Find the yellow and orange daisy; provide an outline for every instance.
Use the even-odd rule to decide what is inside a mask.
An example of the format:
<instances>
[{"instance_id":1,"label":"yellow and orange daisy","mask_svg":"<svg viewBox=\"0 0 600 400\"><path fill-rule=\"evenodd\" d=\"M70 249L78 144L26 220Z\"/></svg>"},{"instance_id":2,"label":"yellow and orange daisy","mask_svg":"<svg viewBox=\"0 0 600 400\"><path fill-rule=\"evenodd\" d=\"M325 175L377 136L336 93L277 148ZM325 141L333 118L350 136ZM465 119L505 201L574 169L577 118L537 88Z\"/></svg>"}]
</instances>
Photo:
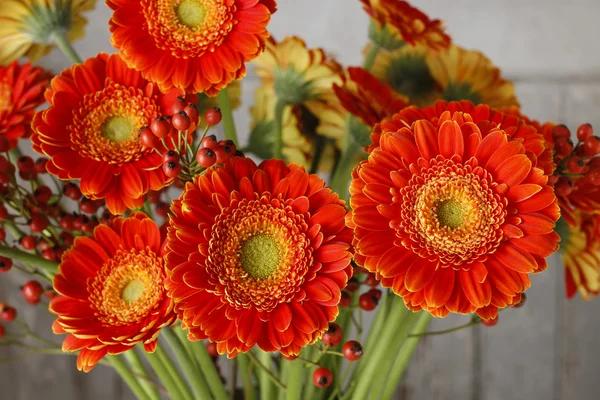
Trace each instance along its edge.
<instances>
[{"instance_id":1,"label":"yellow and orange daisy","mask_svg":"<svg viewBox=\"0 0 600 400\"><path fill-rule=\"evenodd\" d=\"M303 347L317 340L337 316L341 292L352 274L351 259L351 231L343 225L347 207L317 176L308 174L296 164L286 165L282 160L268 160L257 166L251 159L233 158L225 166L213 168L186 185L183 194L173 205L166 249L168 278L166 288L175 305L175 309L191 340L208 339L216 343L218 352L232 357L257 346L264 351L279 351L286 356L297 355Z\"/></svg>"},{"instance_id":2,"label":"yellow and orange daisy","mask_svg":"<svg viewBox=\"0 0 600 400\"><path fill-rule=\"evenodd\" d=\"M566 294L568 298L572 298L578 291L584 300L588 300L600 294L600 215L587 214L580 211L575 211L573 223L567 223L564 219L560 225L562 229L558 230L563 240L561 247L561 253L565 269L565 278Z\"/></svg>"},{"instance_id":3,"label":"yellow and orange daisy","mask_svg":"<svg viewBox=\"0 0 600 400\"><path fill-rule=\"evenodd\" d=\"M83 12L91 10L95 7L96 0L1 0L0 5L0 65L6 65L22 57L27 57L33 61L48 53L54 47L50 39L56 35L66 35L66 40L72 42L84 36L84 28L87 22L86 18L81 15Z\"/></svg>"},{"instance_id":4,"label":"yellow and orange daisy","mask_svg":"<svg viewBox=\"0 0 600 400\"><path fill-rule=\"evenodd\" d=\"M187 92L202 93L213 96L235 79L241 79L246 73L245 63L261 54L269 34L266 28L276 8L275 0L107 0L108 6L114 10L110 25L112 36L111 41L127 64L141 73L147 79L158 84L162 91L176 87Z\"/></svg>"},{"instance_id":5,"label":"yellow and orange daisy","mask_svg":"<svg viewBox=\"0 0 600 400\"><path fill-rule=\"evenodd\" d=\"M410 5L407 1L395 0L360 0L366 12L381 25L392 26L398 31L404 41L412 45L419 43L435 50L448 47L450 43L451 39L444 31L443 23L439 19L431 20L428 16L418 9Z\"/></svg>"},{"instance_id":6,"label":"yellow and orange daisy","mask_svg":"<svg viewBox=\"0 0 600 400\"><path fill-rule=\"evenodd\" d=\"M29 63L19 65L16 61L7 66L0 66L0 135L7 137L10 141L11 149L16 146L18 139L30 137L31 132L31 124L36 108L45 102L44 94L50 79L50 74L41 68L33 66Z\"/></svg>"},{"instance_id":7,"label":"yellow and orange daisy","mask_svg":"<svg viewBox=\"0 0 600 400\"><path fill-rule=\"evenodd\" d=\"M467 50L453 44L449 49L438 52L427 52L426 61L431 75L442 90L441 99L451 101L468 100L476 104L486 104L494 108L500 109L519 108L513 83L502 78L500 70L484 55L478 51Z\"/></svg>"},{"instance_id":8,"label":"yellow and orange daisy","mask_svg":"<svg viewBox=\"0 0 600 400\"><path fill-rule=\"evenodd\" d=\"M76 237L73 247L63 255L58 274L54 278L54 288L59 295L50 302L49 310L58 316L52 328L55 334L68 334L62 346L64 352L80 351L77 360L77 369L89 372L106 354L119 354L132 349L137 343L142 343L146 351L151 352L155 350L160 329L171 324L176 320L171 301L167 296L163 284L165 273L161 251L162 245L158 225L144 214L137 213L127 219L117 218L108 225L101 225L95 228L92 237Z\"/></svg>"},{"instance_id":9,"label":"yellow and orange daisy","mask_svg":"<svg viewBox=\"0 0 600 400\"><path fill-rule=\"evenodd\" d=\"M381 124L378 143L370 152L369 158L354 171L350 190L352 211L347 223L354 229L355 260L371 272L376 272L382 284L401 296L410 310L425 310L441 318L450 312L463 314L476 313L483 319L495 319L499 309L518 303L524 291L530 286L529 275L547 268L545 258L558 249L559 235L553 230L560 214L554 191L547 183L548 178L527 149L524 141L516 140L493 118L486 120L480 116L489 112L489 108L472 107L470 112L461 110L459 103L440 104L425 111L410 106Z\"/></svg>"},{"instance_id":10,"label":"yellow and orange daisy","mask_svg":"<svg viewBox=\"0 0 600 400\"><path fill-rule=\"evenodd\" d=\"M180 92L175 89L166 94L161 93L157 86L143 79L140 73L127 67L118 54L112 55L101 54L64 71L52 80L51 86L46 93L50 108L36 114L33 123L34 134L32 138L34 150L50 157L47 167L48 171L63 180L81 179L81 193L92 199L105 199L108 209L114 214L121 214L127 209L141 208L147 191L161 189L170 182L162 170L163 158L152 149L142 146L139 140L139 129L150 125L151 120L158 116L169 114L174 100Z\"/></svg>"}]
</instances>

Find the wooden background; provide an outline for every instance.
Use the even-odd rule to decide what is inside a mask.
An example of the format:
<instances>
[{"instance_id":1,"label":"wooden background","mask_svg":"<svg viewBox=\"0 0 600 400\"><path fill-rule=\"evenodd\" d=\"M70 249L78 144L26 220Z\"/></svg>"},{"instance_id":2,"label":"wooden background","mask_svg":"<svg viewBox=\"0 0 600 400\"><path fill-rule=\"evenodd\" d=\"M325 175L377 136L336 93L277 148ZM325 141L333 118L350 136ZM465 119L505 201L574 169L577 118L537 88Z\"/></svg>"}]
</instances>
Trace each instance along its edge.
<instances>
[{"instance_id":1,"label":"wooden background","mask_svg":"<svg viewBox=\"0 0 600 400\"><path fill-rule=\"evenodd\" d=\"M600 326L599 299L586 303L579 298L566 302L564 295L563 268L558 257L554 257L547 271L533 278L526 305L520 309L502 313L499 324L491 329L483 326L422 340L398 391L397 399L412 400L458 399L475 400L590 400L599 398L597 384L600 368L600 344L597 339ZM454 40L464 46L483 49L515 84L524 112L534 118L565 123L573 129L583 122L590 122L600 128L600 26L596 21L600 14L598 0L576 0L567 5L555 0L497 0L492 3L473 0L440 1L426 0L415 3L432 15L445 19ZM42 398L46 400L68 400L133 399L128 390L108 367L99 366L88 375L75 371L75 357L31 355L19 359L23 354L20 349L0 348L0 399L30 400ZM303 36L311 46L324 46L347 64L360 64L360 48L365 43L366 21L357 0L280 0L280 9L273 19L272 30L277 38L291 33ZM50 338L51 317L43 309L27 307L16 288L28 279L16 271L0 276L0 300L15 305L35 330ZM82 55L90 56L101 50L111 52L106 26L109 10L99 1L98 9L89 15L88 37L75 45ZM251 75L243 82L245 107L235 112L239 130L248 125L248 110L257 81ZM446 329L466 322L466 317L450 317L432 322L430 330ZM58 72L68 64L59 53L54 52L41 62Z\"/></svg>"}]
</instances>

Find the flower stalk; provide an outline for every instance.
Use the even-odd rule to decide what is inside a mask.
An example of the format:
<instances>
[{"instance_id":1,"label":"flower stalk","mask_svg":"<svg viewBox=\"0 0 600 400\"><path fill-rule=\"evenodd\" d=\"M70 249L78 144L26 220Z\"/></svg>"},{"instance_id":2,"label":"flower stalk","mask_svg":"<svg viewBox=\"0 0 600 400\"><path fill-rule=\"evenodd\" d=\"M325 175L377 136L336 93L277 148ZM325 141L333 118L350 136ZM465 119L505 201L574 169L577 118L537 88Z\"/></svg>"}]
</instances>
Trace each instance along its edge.
<instances>
[{"instance_id":1,"label":"flower stalk","mask_svg":"<svg viewBox=\"0 0 600 400\"><path fill-rule=\"evenodd\" d=\"M128 368L124 361L117 356L110 356L108 359L110 364L130 388L138 400L152 400L152 399L143 388L140 382L136 377L130 368Z\"/></svg>"},{"instance_id":2,"label":"flower stalk","mask_svg":"<svg viewBox=\"0 0 600 400\"><path fill-rule=\"evenodd\" d=\"M160 396L158 392L154 386L148 381L148 375L145 367L140 357L136 351L136 349L133 349L124 353L124 357L131 369L134 374L143 378L138 381L140 385L150 400L160 400Z\"/></svg>"},{"instance_id":3,"label":"flower stalk","mask_svg":"<svg viewBox=\"0 0 600 400\"><path fill-rule=\"evenodd\" d=\"M236 129L233 117L233 109L230 97L228 91L225 89L219 91L217 98L218 103L222 116L222 122L226 139L231 140L235 143L239 143L237 136Z\"/></svg>"},{"instance_id":4,"label":"flower stalk","mask_svg":"<svg viewBox=\"0 0 600 400\"><path fill-rule=\"evenodd\" d=\"M67 38L65 31L57 31L53 33L53 39L57 46L69 60L75 64L82 64L83 61Z\"/></svg>"},{"instance_id":5,"label":"flower stalk","mask_svg":"<svg viewBox=\"0 0 600 400\"><path fill-rule=\"evenodd\" d=\"M0 246L0 255L15 260L19 261L25 264L31 265L37 268L40 268L49 273L53 275L58 274L58 266L59 264L53 261L47 260L34 254L31 254L15 248L6 246Z\"/></svg>"}]
</instances>

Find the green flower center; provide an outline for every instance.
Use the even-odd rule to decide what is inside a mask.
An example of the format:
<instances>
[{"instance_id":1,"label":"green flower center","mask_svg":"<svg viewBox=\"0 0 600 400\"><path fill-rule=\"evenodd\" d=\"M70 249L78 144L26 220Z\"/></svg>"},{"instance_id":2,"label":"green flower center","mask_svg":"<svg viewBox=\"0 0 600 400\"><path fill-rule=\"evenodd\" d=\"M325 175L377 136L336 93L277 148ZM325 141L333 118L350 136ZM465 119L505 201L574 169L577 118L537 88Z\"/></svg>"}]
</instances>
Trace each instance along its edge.
<instances>
[{"instance_id":1,"label":"green flower center","mask_svg":"<svg viewBox=\"0 0 600 400\"><path fill-rule=\"evenodd\" d=\"M461 203L460 203L455 200L450 199L442 201L438 206L436 212L439 223L441 227L447 227L453 229L461 227L465 221L465 217Z\"/></svg>"},{"instance_id":2,"label":"green flower center","mask_svg":"<svg viewBox=\"0 0 600 400\"><path fill-rule=\"evenodd\" d=\"M435 82L426 63L424 55L420 54L403 54L402 56L392 59L387 72L386 81L395 91L414 99L421 99L432 93L435 88Z\"/></svg>"},{"instance_id":3,"label":"green flower center","mask_svg":"<svg viewBox=\"0 0 600 400\"><path fill-rule=\"evenodd\" d=\"M450 82L446 88L443 94L443 98L448 101L455 101L466 100L470 101L475 104L480 104L482 99L480 94L474 91L469 83L464 83Z\"/></svg>"},{"instance_id":4,"label":"green flower center","mask_svg":"<svg viewBox=\"0 0 600 400\"><path fill-rule=\"evenodd\" d=\"M136 301L143 296L145 289L144 283L136 279L129 282L125 287L122 292L121 297L125 302L132 303Z\"/></svg>"},{"instance_id":5,"label":"green flower center","mask_svg":"<svg viewBox=\"0 0 600 400\"><path fill-rule=\"evenodd\" d=\"M251 277L257 279L267 279L275 272L281 261L281 257L279 247L276 241L272 236L264 234L258 234L247 240L241 247L241 253L240 258L243 270Z\"/></svg>"},{"instance_id":6,"label":"green flower center","mask_svg":"<svg viewBox=\"0 0 600 400\"><path fill-rule=\"evenodd\" d=\"M130 119L123 117L112 117L105 121L101 128L102 132L102 136L112 142L119 143L129 140L132 136L134 132L134 127Z\"/></svg>"},{"instance_id":7,"label":"green flower center","mask_svg":"<svg viewBox=\"0 0 600 400\"><path fill-rule=\"evenodd\" d=\"M183 0L177 7L176 13L179 20L182 24L191 28L197 27L203 23L205 19L206 13L206 9L200 0Z\"/></svg>"}]
</instances>

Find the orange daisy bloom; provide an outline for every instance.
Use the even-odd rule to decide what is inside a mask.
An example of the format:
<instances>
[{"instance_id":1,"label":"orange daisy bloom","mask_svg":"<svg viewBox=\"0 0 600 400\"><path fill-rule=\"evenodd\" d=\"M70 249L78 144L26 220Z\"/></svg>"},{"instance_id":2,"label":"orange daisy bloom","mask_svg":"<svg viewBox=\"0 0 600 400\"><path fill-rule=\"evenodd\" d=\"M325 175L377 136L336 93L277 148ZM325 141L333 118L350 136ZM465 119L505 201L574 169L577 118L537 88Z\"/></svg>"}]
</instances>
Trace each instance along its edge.
<instances>
[{"instance_id":1,"label":"orange daisy bloom","mask_svg":"<svg viewBox=\"0 0 600 400\"><path fill-rule=\"evenodd\" d=\"M46 99L51 104L49 108L36 114L33 123L35 133L32 137L34 150L51 158L47 166L48 171L63 180L81 179L81 193L92 199L106 199L108 209L114 214L122 214L127 208L135 209L143 206L144 196L150 189L159 190L169 183L161 168L163 161L161 156L151 149L141 146L138 133L139 128L150 125L151 120L160 115L170 114L171 105L180 92L175 89L166 94L161 93L156 86L142 78L139 72L128 68L118 54L114 55L99 54L83 63L66 70L52 80L51 87L46 93Z\"/></svg>"},{"instance_id":2,"label":"orange daisy bloom","mask_svg":"<svg viewBox=\"0 0 600 400\"><path fill-rule=\"evenodd\" d=\"M425 14L405 1L395 0L361 0L365 10L371 17L381 24L394 26L398 30L404 41L414 46L417 42L423 44L435 50L446 48L450 45L451 39L444 31L443 23L438 19L432 20Z\"/></svg>"},{"instance_id":3,"label":"orange daisy bloom","mask_svg":"<svg viewBox=\"0 0 600 400\"><path fill-rule=\"evenodd\" d=\"M15 147L19 138L28 138L32 132L30 127L36 108L45 102L44 95L44 91L49 84L50 74L41 68L32 66L29 62L20 66L16 61L7 66L0 66L0 135L6 136L10 140L11 148Z\"/></svg>"},{"instance_id":4,"label":"orange daisy bloom","mask_svg":"<svg viewBox=\"0 0 600 400\"><path fill-rule=\"evenodd\" d=\"M155 350L160 329L171 324L176 320L171 301L166 295L163 284L165 273L161 251L162 245L158 225L144 214L137 213L128 218L116 218L108 225L99 225L94 231L92 237L76 237L73 247L63 255L58 274L54 278L54 289L60 294L50 302L50 311L58 316L53 325L53 331L57 334L69 333L61 346L64 352L80 351L77 361L77 369L89 372L106 354L119 354L131 349L138 343L143 343L146 351L151 352Z\"/></svg>"},{"instance_id":5,"label":"orange daisy bloom","mask_svg":"<svg viewBox=\"0 0 600 400\"><path fill-rule=\"evenodd\" d=\"M461 110L461 103L437 105L448 110L434 114L436 107L422 110L410 106L381 124L378 145L370 151L369 158L355 169L350 189L352 212L347 219L354 232L355 260L371 272L376 272L383 286L392 288L395 293L403 297L407 307L413 310L425 310L440 318L451 312L464 314L476 312L483 319L494 319L499 309L515 304L530 285L529 274L542 271L547 267L545 258L558 249L559 236L553 229L559 217L559 210L553 190L547 183L547 177L535 163L536 158L526 148L527 141L514 140L495 119L488 107L471 107L471 112Z\"/></svg>"},{"instance_id":6,"label":"orange daisy bloom","mask_svg":"<svg viewBox=\"0 0 600 400\"><path fill-rule=\"evenodd\" d=\"M111 41L129 66L141 72L146 79L157 83L162 91L176 87L188 92L203 92L213 97L231 82L244 76L246 72L245 63L258 56L263 50L269 34L266 28L276 8L275 0L107 0L107 5L115 11L109 24L112 34Z\"/></svg>"},{"instance_id":7,"label":"orange daisy bloom","mask_svg":"<svg viewBox=\"0 0 600 400\"><path fill-rule=\"evenodd\" d=\"M268 160L257 166L251 159L233 158L225 166L213 168L186 185L183 195L173 205L167 244L167 289L190 340L208 339L217 343L218 352L233 357L239 352L246 352L256 345L265 351L279 351L286 356L297 355L303 347L317 340L337 316L341 293L352 273L350 243L353 235L344 225L346 206L317 175L310 175L295 164L286 165L282 160Z\"/></svg>"},{"instance_id":8,"label":"orange daisy bloom","mask_svg":"<svg viewBox=\"0 0 600 400\"><path fill-rule=\"evenodd\" d=\"M600 293L600 215L592 215L584 213L580 211L576 211L574 220L572 224L565 221L559 225L562 229L559 231L564 242L561 247L561 253L565 269L565 274L566 294L568 298L572 298L578 290L584 300L588 300Z\"/></svg>"},{"instance_id":9,"label":"orange daisy bloom","mask_svg":"<svg viewBox=\"0 0 600 400\"><path fill-rule=\"evenodd\" d=\"M358 117L368 126L373 126L385 118L390 117L399 110L408 105L408 99L402 96L394 94L391 88L362 68L354 67L349 67L342 87L334 83L333 88L339 100L344 108L352 114Z\"/></svg>"},{"instance_id":10,"label":"orange daisy bloom","mask_svg":"<svg viewBox=\"0 0 600 400\"><path fill-rule=\"evenodd\" d=\"M553 173L555 166L552 156L552 149L546 145L544 137L535 126L528 124L528 120L523 120L521 115L513 112L508 113L495 110L484 104L476 105L468 101L453 102L437 101L434 106L419 108L412 106L395 115L392 121L384 121L380 126L376 126L371 136L372 143L369 147L369 152L378 146L382 130L398 129L410 126L417 120L426 119L436 124L447 111L453 114L457 112L469 114L475 123L483 130L488 130L494 127L500 128L508 135L509 139L522 143L534 163L543 170L545 175L549 175Z\"/></svg>"}]
</instances>

